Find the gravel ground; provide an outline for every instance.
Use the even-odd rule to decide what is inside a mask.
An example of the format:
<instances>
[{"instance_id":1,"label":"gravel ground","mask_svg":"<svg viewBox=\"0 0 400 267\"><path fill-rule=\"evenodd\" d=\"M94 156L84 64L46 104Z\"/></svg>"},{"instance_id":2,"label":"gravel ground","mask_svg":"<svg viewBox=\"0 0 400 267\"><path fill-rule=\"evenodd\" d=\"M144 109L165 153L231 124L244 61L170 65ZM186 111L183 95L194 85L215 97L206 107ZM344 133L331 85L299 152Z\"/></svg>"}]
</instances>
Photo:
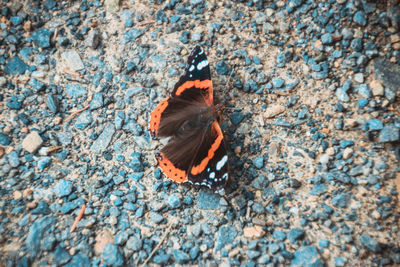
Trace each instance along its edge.
<instances>
[{"instance_id":1,"label":"gravel ground","mask_svg":"<svg viewBox=\"0 0 400 267\"><path fill-rule=\"evenodd\" d=\"M276 1L170 1L151 0L13 1L3 0L0 4L0 221L0 266L98 266L149 265L264 266L288 265L297 266L400 266L400 238L398 193L400 189L400 64L400 5L398 0L386 1L339 0L318 2L298 0ZM150 138L146 128L150 112L172 89L184 69L188 55L195 45L202 45L211 65L216 103L225 105L222 127L229 145L232 180L222 197L206 189L172 183L155 166L154 154L162 142Z\"/></svg>"}]
</instances>

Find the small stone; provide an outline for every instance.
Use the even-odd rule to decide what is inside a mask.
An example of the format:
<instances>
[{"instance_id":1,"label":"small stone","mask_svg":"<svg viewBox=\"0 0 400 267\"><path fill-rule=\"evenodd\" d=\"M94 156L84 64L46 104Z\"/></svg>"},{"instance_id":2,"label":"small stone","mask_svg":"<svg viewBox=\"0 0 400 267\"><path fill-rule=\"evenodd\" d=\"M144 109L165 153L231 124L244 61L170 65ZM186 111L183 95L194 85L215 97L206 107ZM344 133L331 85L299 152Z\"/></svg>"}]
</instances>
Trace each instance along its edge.
<instances>
[{"instance_id":1,"label":"small stone","mask_svg":"<svg viewBox=\"0 0 400 267\"><path fill-rule=\"evenodd\" d=\"M258 169L264 168L263 167L264 165L264 161L263 157L258 157L254 159L253 162L254 166Z\"/></svg>"},{"instance_id":2,"label":"small stone","mask_svg":"<svg viewBox=\"0 0 400 267\"><path fill-rule=\"evenodd\" d=\"M395 142L400 140L400 129L396 127L393 125L387 125L383 127L383 128L380 132L378 137L378 141L381 143L391 142Z\"/></svg>"},{"instance_id":3,"label":"small stone","mask_svg":"<svg viewBox=\"0 0 400 267\"><path fill-rule=\"evenodd\" d=\"M359 239L363 246L364 246L373 252L378 253L376 252L380 252L382 248L381 247L379 243L371 237L367 235L361 235Z\"/></svg>"},{"instance_id":4,"label":"small stone","mask_svg":"<svg viewBox=\"0 0 400 267\"><path fill-rule=\"evenodd\" d=\"M382 82L376 81L378 80L374 80L369 84L371 89L372 89L372 92L373 96L383 96L384 94L384 88L381 83Z\"/></svg>"},{"instance_id":5,"label":"small stone","mask_svg":"<svg viewBox=\"0 0 400 267\"><path fill-rule=\"evenodd\" d=\"M291 266L305 266L321 267L325 266L321 259L315 246L305 246L305 247L301 247L295 251L294 255L294 259L291 262Z\"/></svg>"},{"instance_id":6,"label":"small stone","mask_svg":"<svg viewBox=\"0 0 400 267\"><path fill-rule=\"evenodd\" d=\"M34 32L33 31L31 38L34 43L38 46L43 48L47 48L50 47L50 41L51 33L48 29L42 28L41 28Z\"/></svg>"},{"instance_id":7,"label":"small stone","mask_svg":"<svg viewBox=\"0 0 400 267\"><path fill-rule=\"evenodd\" d=\"M43 157L40 157L37 163L38 168L39 170L43 170L49 166L51 162L51 158L47 156Z\"/></svg>"},{"instance_id":8,"label":"small stone","mask_svg":"<svg viewBox=\"0 0 400 267\"><path fill-rule=\"evenodd\" d=\"M168 201L169 206L173 209L179 208L181 206L181 202L179 197L175 194L171 194L173 195L169 196Z\"/></svg>"},{"instance_id":9,"label":"small stone","mask_svg":"<svg viewBox=\"0 0 400 267\"><path fill-rule=\"evenodd\" d=\"M103 99L103 93L99 92L97 93L95 93L89 107L90 110L94 110L102 107L103 105L104 100Z\"/></svg>"},{"instance_id":10,"label":"small stone","mask_svg":"<svg viewBox=\"0 0 400 267\"><path fill-rule=\"evenodd\" d=\"M346 148L343 152L343 157L344 159L348 159L352 156L353 152L354 152L352 148Z\"/></svg>"},{"instance_id":11,"label":"small stone","mask_svg":"<svg viewBox=\"0 0 400 267\"><path fill-rule=\"evenodd\" d=\"M243 230L243 235L247 238L252 238L254 239L263 237L265 235L265 231L263 230L261 226L255 225L257 226L249 227L245 227Z\"/></svg>"},{"instance_id":12,"label":"small stone","mask_svg":"<svg viewBox=\"0 0 400 267\"><path fill-rule=\"evenodd\" d=\"M99 34L98 30L94 29L92 29L89 33L85 40L85 46L94 49L96 49L99 44L100 41Z\"/></svg>"},{"instance_id":13,"label":"small stone","mask_svg":"<svg viewBox=\"0 0 400 267\"><path fill-rule=\"evenodd\" d=\"M328 45L333 43L333 38L331 34L330 33L326 33L322 35L321 38L322 44L328 44Z\"/></svg>"},{"instance_id":14,"label":"small stone","mask_svg":"<svg viewBox=\"0 0 400 267\"><path fill-rule=\"evenodd\" d=\"M22 198L22 194L21 191L14 191L13 194L13 198L14 200L18 200Z\"/></svg>"},{"instance_id":15,"label":"small stone","mask_svg":"<svg viewBox=\"0 0 400 267\"><path fill-rule=\"evenodd\" d=\"M143 241L135 236L131 236L128 240L126 244L126 248L127 248L133 251L138 251L142 248L143 244Z\"/></svg>"},{"instance_id":16,"label":"small stone","mask_svg":"<svg viewBox=\"0 0 400 267\"><path fill-rule=\"evenodd\" d=\"M159 213L155 212L151 212L149 216L149 219L156 224L157 224L161 223L164 219L162 215Z\"/></svg>"},{"instance_id":17,"label":"small stone","mask_svg":"<svg viewBox=\"0 0 400 267\"><path fill-rule=\"evenodd\" d=\"M367 22L365 14L363 11L357 11L354 16L353 19L353 21L357 23L362 26L365 26Z\"/></svg>"},{"instance_id":18,"label":"small stone","mask_svg":"<svg viewBox=\"0 0 400 267\"><path fill-rule=\"evenodd\" d=\"M363 83L364 82L364 78L363 73L356 73L354 76L354 80L359 83Z\"/></svg>"},{"instance_id":19,"label":"small stone","mask_svg":"<svg viewBox=\"0 0 400 267\"><path fill-rule=\"evenodd\" d=\"M244 119L245 115L242 113L238 112L234 112L230 117L231 122L235 125L236 125L240 124L243 119Z\"/></svg>"},{"instance_id":20,"label":"small stone","mask_svg":"<svg viewBox=\"0 0 400 267\"><path fill-rule=\"evenodd\" d=\"M117 12L119 10L120 0L105 0L104 3L107 10L107 11L112 12Z\"/></svg>"},{"instance_id":21,"label":"small stone","mask_svg":"<svg viewBox=\"0 0 400 267\"><path fill-rule=\"evenodd\" d=\"M123 254L121 252L117 245L116 245L112 243L108 243L105 247L102 254L102 259L107 263L113 266L123 266L124 262Z\"/></svg>"},{"instance_id":22,"label":"small stone","mask_svg":"<svg viewBox=\"0 0 400 267\"><path fill-rule=\"evenodd\" d=\"M190 258L189 259L189 255L184 252L180 250L175 249L173 250L173 254L175 261L179 264L184 264L188 262Z\"/></svg>"},{"instance_id":23,"label":"small stone","mask_svg":"<svg viewBox=\"0 0 400 267\"><path fill-rule=\"evenodd\" d=\"M113 124L110 123L106 125L103 131L100 135L93 143L90 148L94 153L102 153L108 146L111 141L113 136L115 132L115 129Z\"/></svg>"},{"instance_id":24,"label":"small stone","mask_svg":"<svg viewBox=\"0 0 400 267\"><path fill-rule=\"evenodd\" d=\"M43 141L38 132L36 131L31 131L24 139L22 142L22 148L30 153L34 153L35 152L42 146L43 142Z\"/></svg>"},{"instance_id":25,"label":"small stone","mask_svg":"<svg viewBox=\"0 0 400 267\"><path fill-rule=\"evenodd\" d=\"M12 139L11 137L4 133L0 133L0 145L7 146L11 143Z\"/></svg>"},{"instance_id":26,"label":"small stone","mask_svg":"<svg viewBox=\"0 0 400 267\"><path fill-rule=\"evenodd\" d=\"M285 109L282 105L276 104L278 105L274 105L266 109L266 111L264 113L264 117L268 119L271 118L272 118L284 112L285 110Z\"/></svg>"},{"instance_id":27,"label":"small stone","mask_svg":"<svg viewBox=\"0 0 400 267\"><path fill-rule=\"evenodd\" d=\"M93 119L92 114L89 110L85 110L80 114L75 123L75 127L78 129L82 130L84 129L93 122Z\"/></svg>"},{"instance_id":28,"label":"small stone","mask_svg":"<svg viewBox=\"0 0 400 267\"><path fill-rule=\"evenodd\" d=\"M196 199L196 206L201 209L206 210L215 209L219 209L220 207L220 200L219 202L220 197L218 195L211 192L207 190L201 190L198 195Z\"/></svg>"},{"instance_id":29,"label":"small stone","mask_svg":"<svg viewBox=\"0 0 400 267\"><path fill-rule=\"evenodd\" d=\"M27 69L28 71L29 66L22 61L18 56L15 56L7 62L7 63L4 67L4 73L11 75L24 74Z\"/></svg>"},{"instance_id":30,"label":"small stone","mask_svg":"<svg viewBox=\"0 0 400 267\"><path fill-rule=\"evenodd\" d=\"M72 189L73 185L71 181L69 181L62 179L64 180L60 180L54 188L54 191L58 197L62 197L70 195L72 193Z\"/></svg>"},{"instance_id":31,"label":"small stone","mask_svg":"<svg viewBox=\"0 0 400 267\"><path fill-rule=\"evenodd\" d=\"M62 53L62 57L69 69L70 69L74 71L79 71L85 68L84 67L84 66L80 56L79 55L76 51L77 50L70 50Z\"/></svg>"},{"instance_id":32,"label":"small stone","mask_svg":"<svg viewBox=\"0 0 400 267\"><path fill-rule=\"evenodd\" d=\"M332 198L331 202L333 206L343 208L347 208L350 201L350 195L347 193L340 193L342 194L338 194Z\"/></svg>"},{"instance_id":33,"label":"small stone","mask_svg":"<svg viewBox=\"0 0 400 267\"><path fill-rule=\"evenodd\" d=\"M299 228L295 228L291 230L290 229L288 236L289 239L292 244L293 244L297 243L295 242L304 238L304 234L305 234L304 230L303 230Z\"/></svg>"},{"instance_id":34,"label":"small stone","mask_svg":"<svg viewBox=\"0 0 400 267\"><path fill-rule=\"evenodd\" d=\"M56 96L51 94L48 94L46 98L46 105L49 109L50 111L54 113L58 112L59 108L59 102Z\"/></svg>"},{"instance_id":35,"label":"small stone","mask_svg":"<svg viewBox=\"0 0 400 267\"><path fill-rule=\"evenodd\" d=\"M68 96L68 97L73 98L73 99L82 97L86 96L87 92L86 88L78 84L69 84L71 83L65 85L66 92Z\"/></svg>"},{"instance_id":36,"label":"small stone","mask_svg":"<svg viewBox=\"0 0 400 267\"><path fill-rule=\"evenodd\" d=\"M347 259L343 257L335 257L334 260L334 266L337 267L341 267L346 265Z\"/></svg>"},{"instance_id":37,"label":"small stone","mask_svg":"<svg viewBox=\"0 0 400 267\"><path fill-rule=\"evenodd\" d=\"M219 61L218 61L215 68L218 75L225 75L229 74L229 70L228 65L224 62L226 61L221 60Z\"/></svg>"},{"instance_id":38,"label":"small stone","mask_svg":"<svg viewBox=\"0 0 400 267\"><path fill-rule=\"evenodd\" d=\"M275 89L276 88L280 88L284 85L285 81L285 80L275 77L273 78L272 79L272 83Z\"/></svg>"},{"instance_id":39,"label":"small stone","mask_svg":"<svg viewBox=\"0 0 400 267\"><path fill-rule=\"evenodd\" d=\"M54 254L54 264L58 266L64 265L71 260L71 255L65 249L60 246L57 246L56 250Z\"/></svg>"},{"instance_id":40,"label":"small stone","mask_svg":"<svg viewBox=\"0 0 400 267\"><path fill-rule=\"evenodd\" d=\"M219 250L220 250L228 244L231 244L235 239L237 235L237 231L233 226L229 225L224 225L219 228L217 236L217 240L216 249Z\"/></svg>"}]
</instances>

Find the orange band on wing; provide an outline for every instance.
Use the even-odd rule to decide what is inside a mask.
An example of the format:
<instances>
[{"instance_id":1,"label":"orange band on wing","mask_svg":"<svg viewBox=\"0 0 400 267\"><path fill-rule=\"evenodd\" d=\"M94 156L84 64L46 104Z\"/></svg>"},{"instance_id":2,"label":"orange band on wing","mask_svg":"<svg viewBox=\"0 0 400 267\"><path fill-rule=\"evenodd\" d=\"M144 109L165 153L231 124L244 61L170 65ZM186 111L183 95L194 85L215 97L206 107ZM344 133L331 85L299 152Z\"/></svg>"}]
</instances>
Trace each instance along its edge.
<instances>
[{"instance_id":1,"label":"orange band on wing","mask_svg":"<svg viewBox=\"0 0 400 267\"><path fill-rule=\"evenodd\" d=\"M212 82L212 81L208 79L206 80L201 80L203 81L197 80L191 81L187 81L177 88L175 94L179 96L180 95L187 89L194 87L196 88L203 89L208 89L208 94L209 98L205 100L208 105L211 105L213 102Z\"/></svg>"},{"instance_id":2,"label":"orange band on wing","mask_svg":"<svg viewBox=\"0 0 400 267\"><path fill-rule=\"evenodd\" d=\"M196 175L197 175L203 171L207 166L207 165L209 162L214 156L215 152L219 147L220 146L223 139L223 136L222 131L218 123L215 121L214 123L213 121L212 128L214 128L217 132L217 137L216 139L209 150L208 153L207 157L202 160L200 164L191 168L191 174Z\"/></svg>"},{"instance_id":3,"label":"orange band on wing","mask_svg":"<svg viewBox=\"0 0 400 267\"><path fill-rule=\"evenodd\" d=\"M151 114L149 125L149 128L150 132L155 132L157 133L160 123L161 116L164 111L167 107L169 98L166 98L165 100L161 102Z\"/></svg>"},{"instance_id":4,"label":"orange band on wing","mask_svg":"<svg viewBox=\"0 0 400 267\"><path fill-rule=\"evenodd\" d=\"M176 168L171 161L168 160L162 152L157 158L156 156L158 163L158 165L162 170L168 177L169 178L177 182L181 183L187 181L186 172L186 171Z\"/></svg>"}]
</instances>

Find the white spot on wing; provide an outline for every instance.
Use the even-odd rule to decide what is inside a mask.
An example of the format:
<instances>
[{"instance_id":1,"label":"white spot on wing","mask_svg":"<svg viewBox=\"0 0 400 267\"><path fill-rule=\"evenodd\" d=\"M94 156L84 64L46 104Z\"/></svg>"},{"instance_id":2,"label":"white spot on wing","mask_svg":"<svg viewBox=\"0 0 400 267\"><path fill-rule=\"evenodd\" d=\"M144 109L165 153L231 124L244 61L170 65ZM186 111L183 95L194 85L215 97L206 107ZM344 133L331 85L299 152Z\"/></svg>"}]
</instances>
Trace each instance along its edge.
<instances>
[{"instance_id":1,"label":"white spot on wing","mask_svg":"<svg viewBox=\"0 0 400 267\"><path fill-rule=\"evenodd\" d=\"M195 68L194 64L193 66L192 64L189 69L190 72L192 72Z\"/></svg>"},{"instance_id":2,"label":"white spot on wing","mask_svg":"<svg viewBox=\"0 0 400 267\"><path fill-rule=\"evenodd\" d=\"M228 157L229 156L225 155L224 156L221 160L217 162L216 167L217 171L221 170L222 168L226 163L228 159Z\"/></svg>"},{"instance_id":3,"label":"white spot on wing","mask_svg":"<svg viewBox=\"0 0 400 267\"><path fill-rule=\"evenodd\" d=\"M203 69L205 67L209 65L207 64L209 64L207 60L206 59L204 60L199 63L198 62L197 69L199 70Z\"/></svg>"},{"instance_id":4,"label":"white spot on wing","mask_svg":"<svg viewBox=\"0 0 400 267\"><path fill-rule=\"evenodd\" d=\"M215 177L215 172L211 172L213 173L210 173L209 178L214 179Z\"/></svg>"},{"instance_id":5,"label":"white spot on wing","mask_svg":"<svg viewBox=\"0 0 400 267\"><path fill-rule=\"evenodd\" d=\"M224 176L223 174L222 179L226 179L228 177L228 173L224 173Z\"/></svg>"}]
</instances>

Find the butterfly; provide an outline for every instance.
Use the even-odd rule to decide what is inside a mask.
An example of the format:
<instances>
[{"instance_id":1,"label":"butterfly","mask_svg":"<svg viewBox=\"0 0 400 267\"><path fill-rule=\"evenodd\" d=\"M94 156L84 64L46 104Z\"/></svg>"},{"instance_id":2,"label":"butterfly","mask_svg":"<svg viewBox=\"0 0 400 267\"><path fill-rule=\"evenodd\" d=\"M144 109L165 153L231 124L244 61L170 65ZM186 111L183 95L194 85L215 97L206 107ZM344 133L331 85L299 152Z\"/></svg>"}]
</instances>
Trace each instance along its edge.
<instances>
[{"instance_id":1,"label":"butterfly","mask_svg":"<svg viewBox=\"0 0 400 267\"><path fill-rule=\"evenodd\" d=\"M152 137L169 138L168 142L156 156L157 163L166 176L179 183L188 182L197 185L206 186L216 192L223 193L229 176L229 168L228 157L222 130L218 122L218 116L213 101L213 88L209 64L204 51L200 46L196 46L189 56L185 71L176 84L170 96L164 100L155 108L150 117L149 130Z\"/></svg>"}]
</instances>

